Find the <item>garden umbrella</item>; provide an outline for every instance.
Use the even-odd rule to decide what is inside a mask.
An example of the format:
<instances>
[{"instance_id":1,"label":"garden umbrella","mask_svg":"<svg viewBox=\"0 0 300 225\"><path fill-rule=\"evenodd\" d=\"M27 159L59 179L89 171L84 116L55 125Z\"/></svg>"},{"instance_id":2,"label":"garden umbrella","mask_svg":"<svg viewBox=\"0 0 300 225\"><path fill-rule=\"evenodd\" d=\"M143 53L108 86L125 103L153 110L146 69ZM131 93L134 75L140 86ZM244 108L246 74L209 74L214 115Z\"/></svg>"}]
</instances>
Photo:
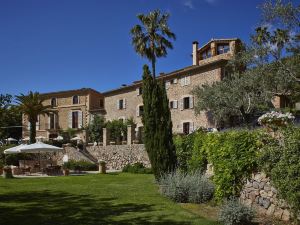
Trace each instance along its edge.
<instances>
[{"instance_id":1,"label":"garden umbrella","mask_svg":"<svg viewBox=\"0 0 300 225\"><path fill-rule=\"evenodd\" d=\"M77 137L75 137L70 140L74 141L78 141L83 140L81 138L76 136Z\"/></svg>"},{"instance_id":2,"label":"garden umbrella","mask_svg":"<svg viewBox=\"0 0 300 225\"><path fill-rule=\"evenodd\" d=\"M54 138L54 140L58 141L62 141L64 138L61 136L56 137L58 138Z\"/></svg>"},{"instance_id":3,"label":"garden umbrella","mask_svg":"<svg viewBox=\"0 0 300 225\"><path fill-rule=\"evenodd\" d=\"M38 142L36 143L24 146L21 149L20 147L20 152L27 153L43 153L56 152L61 151L64 149L52 145L46 144L42 142Z\"/></svg>"},{"instance_id":4,"label":"garden umbrella","mask_svg":"<svg viewBox=\"0 0 300 225\"><path fill-rule=\"evenodd\" d=\"M24 144L20 144L22 145L17 146L4 150L4 154L16 154L21 153L20 149L25 146L27 145Z\"/></svg>"},{"instance_id":5,"label":"garden umbrella","mask_svg":"<svg viewBox=\"0 0 300 225\"><path fill-rule=\"evenodd\" d=\"M39 155L39 167L41 162L40 157L40 153L45 153L58 152L63 150L63 148L60 148L52 145L46 144L42 142L38 142L36 143L24 146L21 149L20 147L20 152L25 153L38 153Z\"/></svg>"}]
</instances>

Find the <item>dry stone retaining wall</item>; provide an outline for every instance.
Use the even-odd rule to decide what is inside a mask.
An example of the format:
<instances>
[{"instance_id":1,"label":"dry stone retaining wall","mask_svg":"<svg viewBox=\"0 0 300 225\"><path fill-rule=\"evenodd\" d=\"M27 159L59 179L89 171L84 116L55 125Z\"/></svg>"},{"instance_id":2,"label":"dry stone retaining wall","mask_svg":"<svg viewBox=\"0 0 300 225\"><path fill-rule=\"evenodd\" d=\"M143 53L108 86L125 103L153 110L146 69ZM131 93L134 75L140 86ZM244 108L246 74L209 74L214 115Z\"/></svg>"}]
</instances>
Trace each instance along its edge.
<instances>
[{"instance_id":1,"label":"dry stone retaining wall","mask_svg":"<svg viewBox=\"0 0 300 225\"><path fill-rule=\"evenodd\" d=\"M291 215L289 209L288 204L283 200L278 198L278 194L276 189L270 184L270 178L265 175L267 174L261 173L257 173L252 175L251 179L248 180L241 192L240 200L244 204L255 209L259 214L277 218L286 221L290 220Z\"/></svg>"},{"instance_id":2,"label":"dry stone retaining wall","mask_svg":"<svg viewBox=\"0 0 300 225\"><path fill-rule=\"evenodd\" d=\"M85 151L87 152L94 158L98 161L102 160L107 163L107 169L120 170L126 165L130 163L131 164L138 162L143 163L146 167L150 167L149 159L147 153L143 144L135 144L131 145L119 145L97 146L88 146ZM64 154L67 154L69 160L73 160L80 161L78 160L92 161L77 149L73 147L64 147L64 153L60 153L57 158L59 164L63 163L62 159Z\"/></svg>"}]
</instances>

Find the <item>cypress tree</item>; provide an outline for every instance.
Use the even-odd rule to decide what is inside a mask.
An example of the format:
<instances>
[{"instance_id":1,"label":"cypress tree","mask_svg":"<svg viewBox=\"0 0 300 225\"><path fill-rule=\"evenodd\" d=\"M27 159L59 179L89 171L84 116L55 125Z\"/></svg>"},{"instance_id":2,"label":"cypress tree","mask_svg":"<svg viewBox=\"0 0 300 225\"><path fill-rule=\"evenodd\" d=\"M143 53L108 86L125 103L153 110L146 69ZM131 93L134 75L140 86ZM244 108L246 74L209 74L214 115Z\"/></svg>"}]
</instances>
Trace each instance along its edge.
<instances>
[{"instance_id":1,"label":"cypress tree","mask_svg":"<svg viewBox=\"0 0 300 225\"><path fill-rule=\"evenodd\" d=\"M143 68L143 97L144 111L142 119L144 127L144 139L146 151L147 151L156 180L159 180L162 174L166 173L171 172L176 168L176 163L177 161L176 156L175 147L173 143L172 132L172 125L171 116L169 108L169 104L165 88L163 82L157 80L152 77L148 67L146 64Z\"/></svg>"}]
</instances>

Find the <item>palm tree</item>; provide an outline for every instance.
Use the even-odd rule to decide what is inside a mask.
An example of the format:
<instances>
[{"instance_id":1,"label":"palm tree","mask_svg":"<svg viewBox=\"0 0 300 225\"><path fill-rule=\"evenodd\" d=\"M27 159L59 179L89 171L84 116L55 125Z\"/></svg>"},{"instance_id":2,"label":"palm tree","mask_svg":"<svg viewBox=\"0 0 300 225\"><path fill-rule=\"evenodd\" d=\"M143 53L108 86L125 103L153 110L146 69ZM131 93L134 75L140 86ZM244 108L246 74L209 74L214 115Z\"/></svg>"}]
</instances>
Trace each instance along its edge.
<instances>
[{"instance_id":1,"label":"palm tree","mask_svg":"<svg viewBox=\"0 0 300 225\"><path fill-rule=\"evenodd\" d=\"M28 95L21 94L18 96L16 96L16 100L22 113L28 117L28 121L30 122L30 143L34 143L37 141L35 140L36 134L36 123L38 120L38 115L42 115L47 113L49 110L50 106L47 106L43 105L44 100L38 92L34 92L30 91Z\"/></svg>"},{"instance_id":2,"label":"palm tree","mask_svg":"<svg viewBox=\"0 0 300 225\"><path fill-rule=\"evenodd\" d=\"M159 10L155 10L146 15L144 14L138 14L137 17L140 21L142 25L135 25L131 30L132 40L132 44L134 47L136 52L143 57L147 58L152 64L152 74L155 79L155 69L156 59L160 57L165 57L167 54L167 49L173 49L173 45L167 38L176 40L175 34L171 32L167 22L168 22L169 14L167 13L162 14Z\"/></svg>"},{"instance_id":3,"label":"palm tree","mask_svg":"<svg viewBox=\"0 0 300 225\"><path fill-rule=\"evenodd\" d=\"M276 45L277 47L277 58L280 58L282 50L283 49L285 44L290 40L290 38L288 30L276 29L278 30L274 31L274 36L272 36L272 44Z\"/></svg>"}]
</instances>

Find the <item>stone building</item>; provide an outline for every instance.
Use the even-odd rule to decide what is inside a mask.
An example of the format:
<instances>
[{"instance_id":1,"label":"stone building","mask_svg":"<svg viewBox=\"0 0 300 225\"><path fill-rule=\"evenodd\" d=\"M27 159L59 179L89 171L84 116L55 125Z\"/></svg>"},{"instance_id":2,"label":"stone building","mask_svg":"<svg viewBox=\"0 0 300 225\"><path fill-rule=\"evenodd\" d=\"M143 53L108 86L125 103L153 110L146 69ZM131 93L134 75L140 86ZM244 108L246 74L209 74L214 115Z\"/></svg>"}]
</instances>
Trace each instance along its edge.
<instances>
[{"instance_id":1,"label":"stone building","mask_svg":"<svg viewBox=\"0 0 300 225\"><path fill-rule=\"evenodd\" d=\"M52 106L54 112L48 115L40 115L37 125L37 136L41 135L47 138L53 138L57 136L59 130L65 130L69 128L77 129L79 134L84 137L85 133L81 131L92 119L95 114L101 115L107 120L121 119L124 120L132 118L137 125L136 131L142 132L142 126L141 117L143 112L142 89L142 81L136 81L131 84L102 93L100 93L92 89L87 88L76 90L64 91L42 94L46 99L45 104ZM188 134L200 127L212 128L216 126L211 116L208 112L201 112L200 115L195 115L194 108L195 97L191 93L194 87L204 84L211 84L217 81L221 81L226 74L225 65L239 49L240 40L236 38L230 39L213 39L199 48L197 41L193 42L192 47L192 65L169 73L162 73L156 78L164 81L167 93L169 99L174 133L183 133ZM23 137L28 136L28 122L24 116L23 121Z\"/></svg>"},{"instance_id":2,"label":"stone building","mask_svg":"<svg viewBox=\"0 0 300 225\"><path fill-rule=\"evenodd\" d=\"M56 92L41 94L44 99L45 99L44 103L51 106L51 112L47 114L43 115L39 115L38 120L36 124L37 136L41 136L47 139L55 138L59 135L59 131L66 130L69 128L74 129L83 140L85 140L86 136L85 132L83 132L83 128L87 126L93 114L97 113L102 113L104 110L104 98L102 94L92 89L88 88L81 88L83 89ZM26 117L27 116L23 116L23 137L28 137L29 135L30 125Z\"/></svg>"}]
</instances>

